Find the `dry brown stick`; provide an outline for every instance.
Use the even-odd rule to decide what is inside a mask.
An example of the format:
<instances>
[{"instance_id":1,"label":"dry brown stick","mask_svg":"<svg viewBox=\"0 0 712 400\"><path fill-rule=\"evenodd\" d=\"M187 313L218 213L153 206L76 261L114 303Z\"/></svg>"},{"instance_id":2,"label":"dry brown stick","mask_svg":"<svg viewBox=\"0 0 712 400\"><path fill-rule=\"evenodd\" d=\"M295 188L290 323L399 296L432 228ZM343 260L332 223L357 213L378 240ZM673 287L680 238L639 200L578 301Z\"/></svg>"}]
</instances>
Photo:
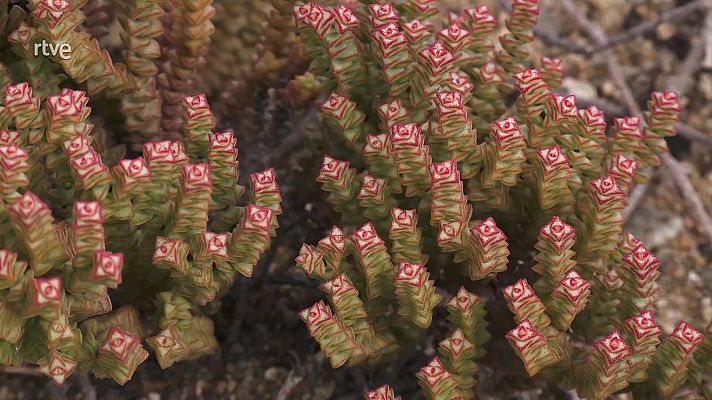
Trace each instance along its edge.
<instances>
[{"instance_id":1,"label":"dry brown stick","mask_svg":"<svg viewBox=\"0 0 712 400\"><path fill-rule=\"evenodd\" d=\"M637 184L630 193L628 197L627 203L625 209L621 213L622 217L627 220L639 206L647 193L648 188L649 188L648 184ZM646 171L646 174L652 178L654 171Z\"/></svg>"},{"instance_id":2,"label":"dry brown stick","mask_svg":"<svg viewBox=\"0 0 712 400\"><path fill-rule=\"evenodd\" d=\"M614 47L618 45L632 40L646 33L655 29L660 25L664 23L669 23L678 21L696 12L704 9L709 6L708 0L696 0L660 14L657 18L640 24L632 28L628 29L622 33L609 38L605 41L594 46L588 50L588 54L599 52Z\"/></svg>"},{"instance_id":3,"label":"dry brown stick","mask_svg":"<svg viewBox=\"0 0 712 400\"><path fill-rule=\"evenodd\" d=\"M660 156L663 165L675 181L675 183L682 193L690 212L694 215L698 228L707 238L708 242L712 244L712 219L707 212L703 203L681 164L668 152ZM607 65L612 79L621 91L625 105L635 116L642 117L642 110L635 100L634 96L626 80L616 56L611 51L607 50ZM577 23L581 27L599 44L606 43L607 39L605 33L595 24L589 20L571 0L562 0L561 3L566 10Z\"/></svg>"},{"instance_id":4,"label":"dry brown stick","mask_svg":"<svg viewBox=\"0 0 712 400\"><path fill-rule=\"evenodd\" d=\"M539 28L535 28L534 31L535 36L544 43L551 46L557 47L572 53L583 54L587 54L591 51L584 47L569 41L559 36L541 29Z\"/></svg>"},{"instance_id":5,"label":"dry brown stick","mask_svg":"<svg viewBox=\"0 0 712 400\"><path fill-rule=\"evenodd\" d=\"M679 97L684 97L692 86L694 81L693 77L701 65L702 53L702 44L698 42L686 58L681 64L678 71L668 79L666 85L668 90L677 89ZM621 214L625 220L636 210L644 198L649 187L646 183L642 185L637 185L630 194L628 200L628 204ZM651 177L655 171L650 168L643 173ZM702 136L708 138L712 145L712 136Z\"/></svg>"},{"instance_id":6,"label":"dry brown stick","mask_svg":"<svg viewBox=\"0 0 712 400\"><path fill-rule=\"evenodd\" d=\"M703 43L705 56L702 62L702 67L707 69L712 68L712 13L708 12L707 16L704 23L703 34L701 35L701 39Z\"/></svg>"},{"instance_id":7,"label":"dry brown stick","mask_svg":"<svg viewBox=\"0 0 712 400\"><path fill-rule=\"evenodd\" d=\"M299 384L303 381L303 377L297 374L295 370L291 370L288 375L276 396L276 400L286 400L292 397L293 393Z\"/></svg>"},{"instance_id":8,"label":"dry brown stick","mask_svg":"<svg viewBox=\"0 0 712 400\"><path fill-rule=\"evenodd\" d=\"M27 367L19 366L20 367L14 366L0 366L0 374L4 373L7 374L22 375L41 376L45 376L45 374L41 372L38 368Z\"/></svg>"},{"instance_id":9,"label":"dry brown stick","mask_svg":"<svg viewBox=\"0 0 712 400\"><path fill-rule=\"evenodd\" d=\"M574 53L589 55L603 51L633 40L642 35L657 28L660 24L675 22L684 18L699 10L705 9L707 0L696 0L675 8L663 13L656 18L652 20L641 23L617 35L608 38L605 42L597 44L593 46L585 46L579 45L559 36L536 26L533 31L537 38L546 44ZM510 9L504 0L498 0L500 7L506 10Z\"/></svg>"},{"instance_id":10,"label":"dry brown stick","mask_svg":"<svg viewBox=\"0 0 712 400\"><path fill-rule=\"evenodd\" d=\"M673 90L677 92L679 98L685 97L689 91L696 83L696 74L702 66L702 64L704 53L704 46L702 40L693 41L693 45L687 56L685 58L679 65L677 71L666 80L666 90ZM703 33L706 28L702 28Z\"/></svg>"},{"instance_id":11,"label":"dry brown stick","mask_svg":"<svg viewBox=\"0 0 712 400\"><path fill-rule=\"evenodd\" d=\"M678 123L674 126L679 135L691 141L696 142L710 146L712 146L712 136L705 134L701 131L687 125L683 123Z\"/></svg>"},{"instance_id":12,"label":"dry brown stick","mask_svg":"<svg viewBox=\"0 0 712 400\"><path fill-rule=\"evenodd\" d=\"M708 213L703 202L689 178L686 170L670 153L665 153L660 156L664 166L673 179L687 201L687 205L695 219L696 224L702 233L707 237L708 243L712 243L712 219Z\"/></svg>"}]
</instances>

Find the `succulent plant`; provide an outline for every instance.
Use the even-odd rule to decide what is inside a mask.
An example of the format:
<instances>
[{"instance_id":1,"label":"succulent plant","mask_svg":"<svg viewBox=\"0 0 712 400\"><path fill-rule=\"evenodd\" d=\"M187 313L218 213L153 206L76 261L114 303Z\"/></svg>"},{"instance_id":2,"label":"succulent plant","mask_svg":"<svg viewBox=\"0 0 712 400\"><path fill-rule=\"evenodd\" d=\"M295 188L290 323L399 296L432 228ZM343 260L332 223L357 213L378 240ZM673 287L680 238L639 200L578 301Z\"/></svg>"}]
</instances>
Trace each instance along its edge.
<instances>
[{"instance_id":1,"label":"succulent plant","mask_svg":"<svg viewBox=\"0 0 712 400\"><path fill-rule=\"evenodd\" d=\"M249 176L249 200L240 200L245 188L239 185L236 137L233 131L216 132L216 120L204 94L186 96L196 92L196 76L211 42L213 9L211 0L196 2L166 2L162 0L133 0L110 6L104 1L33 0L9 9L4 1L0 27L5 34L0 42L0 175L0 320L0 363L5 365L36 364L57 382L64 382L77 368L125 384L148 355L143 342L154 352L162 368L212 352L217 346L210 315L238 274L249 277L261 253L267 249L277 229L281 198L272 168ZM67 46L69 57L58 53L36 54L38 46ZM113 144L130 144L131 158L124 159L127 149ZM119 56L122 62L114 62L110 54ZM112 33L120 38L119 44L113 42Z\"/></svg>"},{"instance_id":2,"label":"succulent plant","mask_svg":"<svg viewBox=\"0 0 712 400\"><path fill-rule=\"evenodd\" d=\"M575 97L559 93L565 69L561 60L545 57L533 63L527 51L539 13L539 0L514 0L504 28L484 5L443 16L435 0L354 1L140 0L29 0L19 7L0 0L0 197L0 365L34 364L60 385L78 370L125 384L152 352L161 368L208 354L218 347L210 314L238 276L249 277L277 231L282 199L273 168L249 175L247 190L239 184L235 132L219 130L207 97L220 97L222 111L237 105L248 114L264 92L300 112L321 94L319 110L327 149L317 180L340 219L316 245L303 244L295 261L327 296L298 314L333 367L388 364L437 337L440 343L415 375L423 396L429 400L475 399L483 366L504 377L531 384L535 379L593 400L628 391L637 399L672 398L684 392L711 396L711 326L700 332L683 320L667 335L655 320L661 262L638 238L623 230L622 210L633 187L650 179L645 172L658 165L682 110L673 92L653 92L643 117L616 118L610 126L599 108L578 109ZM364 393L366 399L395 399L403 388L386 385ZM34 54L43 45L68 46L72 56Z\"/></svg>"},{"instance_id":3,"label":"succulent plant","mask_svg":"<svg viewBox=\"0 0 712 400\"><path fill-rule=\"evenodd\" d=\"M290 17L288 1L275 0L270 7L246 1L198 1L132 0L113 5L103 0L79 1L32 0L25 3L25 12L19 6L1 7L0 28L4 33L0 42L0 84L28 81L41 100L63 87L82 88L94 99L101 99L101 107L95 107L93 121L105 121L110 141L128 145L130 150L140 154L143 142L179 139L182 131L181 102L183 97L201 91L233 105L232 96L243 96L242 104L255 95L249 91L262 79L278 80L294 47L290 25L279 22ZM67 46L69 56L64 59L58 54L35 56L37 44L53 46ZM250 21L235 21L235 8L251 10ZM252 30L257 37L227 39L236 30ZM270 34L263 26L273 22L280 26L283 33ZM211 49L212 63L207 63L206 58ZM259 62L255 62L253 53L260 53ZM212 46L213 33L219 42Z\"/></svg>"},{"instance_id":4,"label":"succulent plant","mask_svg":"<svg viewBox=\"0 0 712 400\"><path fill-rule=\"evenodd\" d=\"M498 371L502 356L481 358L505 339L521 362L520 375L546 380L588 399L604 399L619 391L632 391L637 399L669 398L683 388L698 388L710 370L703 334L682 321L670 335L664 335L654 319L660 261L636 238L623 230L622 212L631 187L648 179L641 170L659 164L658 154L666 151L665 137L673 136L681 108L674 92L653 92L644 121L633 117L617 119L610 130L599 108L577 109L576 97L556 94L564 71L560 60L543 58L538 69L530 68L526 46L531 41L539 10L538 0L515 0L503 34L495 37L496 21L484 5L450 15L442 30L434 0L361 3L296 2L293 15L307 55L313 59L309 69L331 92L321 107L326 128L340 136L334 146L341 156L325 155L317 181L328 194L327 202L344 217L316 246L304 244L295 262L310 277L319 281L332 306L321 300L299 314L333 367L391 362L413 347L422 346L428 327L442 338L435 357L416 374L423 395L430 400L474 399L479 363ZM394 389L386 385L365 394L365 399L395 399ZM447 332L432 320L442 306L447 309ZM500 314L504 303L514 317L502 327ZM517 376L517 371L504 371L504 376Z\"/></svg>"},{"instance_id":5,"label":"succulent plant","mask_svg":"<svg viewBox=\"0 0 712 400\"><path fill-rule=\"evenodd\" d=\"M121 160L110 168L92 146L89 99L84 91L63 89L41 101L27 82L7 85L0 110L0 296L0 363L7 365L33 363L60 384L78 368L124 385L148 355L141 342L146 342L163 368L213 351L217 345L207 305L219 299L239 274L249 278L261 253L265 251L276 231L281 199L272 169L250 175L248 204L239 207L238 199L245 189L238 185L236 137L232 131L214 132L215 120L204 94L182 99L185 141L146 142L141 157ZM124 305L112 312L112 299Z\"/></svg>"}]
</instances>

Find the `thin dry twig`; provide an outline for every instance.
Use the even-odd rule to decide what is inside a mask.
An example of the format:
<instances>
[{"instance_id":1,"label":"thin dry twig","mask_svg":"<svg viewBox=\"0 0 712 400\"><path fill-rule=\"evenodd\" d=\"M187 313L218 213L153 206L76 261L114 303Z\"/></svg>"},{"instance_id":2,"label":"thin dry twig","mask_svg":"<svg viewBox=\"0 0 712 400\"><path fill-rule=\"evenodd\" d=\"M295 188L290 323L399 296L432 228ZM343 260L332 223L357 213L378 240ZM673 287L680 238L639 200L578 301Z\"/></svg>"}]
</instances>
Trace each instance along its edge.
<instances>
[{"instance_id":1,"label":"thin dry twig","mask_svg":"<svg viewBox=\"0 0 712 400\"><path fill-rule=\"evenodd\" d=\"M637 184L634 188L629 194L627 204L625 208L621 214L625 221L628 219L638 207L641 203L647 192L649 185L645 184Z\"/></svg>"},{"instance_id":2,"label":"thin dry twig","mask_svg":"<svg viewBox=\"0 0 712 400\"><path fill-rule=\"evenodd\" d=\"M45 374L41 372L38 368L27 367L21 366L0 366L0 374L28 375L33 376L45 376Z\"/></svg>"},{"instance_id":3,"label":"thin dry twig","mask_svg":"<svg viewBox=\"0 0 712 400\"><path fill-rule=\"evenodd\" d=\"M680 65L677 72L667 80L667 90L672 90L676 89L679 96L684 98L694 82L694 76L701 65L703 50L702 42L698 41L685 59ZM630 194L626 208L622 212L623 219L626 219L635 211L642 201L646 194L649 187L646 183L636 186ZM654 171L650 167L644 174L652 177ZM708 140L708 144L712 145L712 136L702 136L702 138Z\"/></svg>"},{"instance_id":4,"label":"thin dry twig","mask_svg":"<svg viewBox=\"0 0 712 400\"><path fill-rule=\"evenodd\" d=\"M591 49L585 47L572 42L568 40L557 35L537 27L535 27L533 31L535 36L544 43L550 46L557 47L571 53L574 53L586 55L591 53Z\"/></svg>"},{"instance_id":5,"label":"thin dry twig","mask_svg":"<svg viewBox=\"0 0 712 400\"><path fill-rule=\"evenodd\" d=\"M712 219L707 212L701 199L695 189L682 165L668 152L660 156L663 166L674 180L677 186L681 191L690 212L694 215L699 229L712 244ZM626 106L635 116L642 117L643 113L626 81L625 77L616 56L611 51L607 51L607 64L611 78L622 93L623 100ZM584 29L597 43L602 44L607 42L607 37L600 27L589 20L574 3L572 0L562 0L561 4L578 25Z\"/></svg>"},{"instance_id":6,"label":"thin dry twig","mask_svg":"<svg viewBox=\"0 0 712 400\"><path fill-rule=\"evenodd\" d=\"M712 69L712 13L708 13L704 23L703 34L702 32L701 39L705 48L704 51L705 55L702 64L703 68L708 69Z\"/></svg>"},{"instance_id":7,"label":"thin dry twig","mask_svg":"<svg viewBox=\"0 0 712 400\"><path fill-rule=\"evenodd\" d=\"M275 398L277 400L286 400L292 397L294 391L303 380L302 376L297 374L293 368L289 373L280 389Z\"/></svg>"},{"instance_id":8,"label":"thin dry twig","mask_svg":"<svg viewBox=\"0 0 712 400\"><path fill-rule=\"evenodd\" d=\"M676 91L681 98L686 96L689 91L696 83L696 74L702 66L702 64L704 53L704 46L702 40L693 41L693 45L689 53L680 64L676 73L667 78L666 83L666 89Z\"/></svg>"},{"instance_id":9,"label":"thin dry twig","mask_svg":"<svg viewBox=\"0 0 712 400\"><path fill-rule=\"evenodd\" d=\"M660 156L664 166L673 179L687 201L687 205L695 219L698 227L707 238L709 243L712 243L712 219L708 213L703 202L689 178L688 173L678 160L668 153L665 153Z\"/></svg>"},{"instance_id":10,"label":"thin dry twig","mask_svg":"<svg viewBox=\"0 0 712 400\"><path fill-rule=\"evenodd\" d=\"M679 135L691 141L707 145L712 147L712 136L705 134L701 131L697 129L682 123L677 123L675 127Z\"/></svg>"},{"instance_id":11,"label":"thin dry twig","mask_svg":"<svg viewBox=\"0 0 712 400\"><path fill-rule=\"evenodd\" d=\"M633 40L647 33L656 29L660 24L676 22L689 16L698 11L703 10L709 6L709 0L695 0L660 14L657 18L642 23L632 28L628 29L622 33L609 38L605 41L598 44L588 49L588 54L599 52L616 46L623 43Z\"/></svg>"},{"instance_id":12,"label":"thin dry twig","mask_svg":"<svg viewBox=\"0 0 712 400\"><path fill-rule=\"evenodd\" d=\"M661 14L655 19L641 23L619 34L606 39L606 41L592 46L582 46L538 27L534 27L534 35L544 43L565 50L568 52L586 55L589 55L603 51L633 40L647 33L656 29L660 25L664 23L670 23L679 21L708 6L708 0L696 0L675 8ZM498 0L499 6L506 10L510 9L505 0Z\"/></svg>"}]
</instances>

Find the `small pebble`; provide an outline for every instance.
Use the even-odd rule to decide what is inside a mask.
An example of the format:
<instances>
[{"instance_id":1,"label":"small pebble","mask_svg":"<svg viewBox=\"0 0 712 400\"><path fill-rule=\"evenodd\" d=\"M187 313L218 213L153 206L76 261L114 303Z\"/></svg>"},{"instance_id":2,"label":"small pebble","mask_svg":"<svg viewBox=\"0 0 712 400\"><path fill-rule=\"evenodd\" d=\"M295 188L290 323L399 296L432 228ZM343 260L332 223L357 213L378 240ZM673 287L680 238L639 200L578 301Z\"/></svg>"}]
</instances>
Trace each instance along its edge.
<instances>
[{"instance_id":1,"label":"small pebble","mask_svg":"<svg viewBox=\"0 0 712 400\"><path fill-rule=\"evenodd\" d=\"M267 380L272 381L279 381L281 377L283 377L286 372L284 369L279 368L275 367L271 367L266 370L264 374L264 378Z\"/></svg>"},{"instance_id":2,"label":"small pebble","mask_svg":"<svg viewBox=\"0 0 712 400\"><path fill-rule=\"evenodd\" d=\"M657 36L662 40L668 40L672 38L677 32L677 29L675 25L668 23L664 23L660 25L659 25L657 29L656 28Z\"/></svg>"},{"instance_id":3,"label":"small pebble","mask_svg":"<svg viewBox=\"0 0 712 400\"><path fill-rule=\"evenodd\" d=\"M699 274L698 274L694 271L690 271L688 274L688 281L693 284L698 285L702 283L702 280Z\"/></svg>"}]
</instances>

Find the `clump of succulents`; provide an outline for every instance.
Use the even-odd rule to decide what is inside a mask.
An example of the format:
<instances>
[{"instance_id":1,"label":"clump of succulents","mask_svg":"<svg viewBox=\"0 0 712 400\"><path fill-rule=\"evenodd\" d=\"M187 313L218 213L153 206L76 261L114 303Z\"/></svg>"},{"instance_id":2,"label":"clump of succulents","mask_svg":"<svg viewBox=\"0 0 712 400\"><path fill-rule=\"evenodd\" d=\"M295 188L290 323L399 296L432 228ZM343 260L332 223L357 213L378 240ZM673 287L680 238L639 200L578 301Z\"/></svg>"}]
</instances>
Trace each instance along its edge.
<instances>
[{"instance_id":1,"label":"clump of succulents","mask_svg":"<svg viewBox=\"0 0 712 400\"><path fill-rule=\"evenodd\" d=\"M213 352L217 345L209 314L239 274L247 278L276 233L281 197L272 168L249 176L248 200L240 200L246 189L238 184L237 138L232 131L216 132L216 120L204 94L192 95L214 29L212 1L129 0L110 7L103 1L31 0L21 9L2 2L0 56L0 289L0 365L34 364L60 384L78 369L124 384L149 354L144 344L154 353L161 368ZM98 123L114 117L113 128L127 136L112 141L130 143L133 157L124 159L127 150L110 146ZM103 45L111 21L118 20L122 62L114 62ZM35 54L38 46L66 46L69 53ZM98 119L91 115L91 106L105 110ZM156 140L181 136L183 140Z\"/></svg>"},{"instance_id":2,"label":"clump of succulents","mask_svg":"<svg viewBox=\"0 0 712 400\"><path fill-rule=\"evenodd\" d=\"M217 300L239 275L249 277L261 253L266 250L277 227L281 199L272 169L250 175L248 205L238 207L238 199L245 189L238 185L236 137L232 131L214 132L215 120L204 95L185 97L182 102L185 141L145 142L141 157L121 160L114 166L107 166L92 145L89 99L84 91L64 89L41 100L27 82L7 85L1 97L0 118L0 349L1 365L38 364L41 370L61 384L77 369L90 370L95 376L125 383L148 355L141 342L148 344L162 368L212 352L217 345L205 306ZM125 305L112 312L112 298ZM135 306L148 301L153 307Z\"/></svg>"},{"instance_id":3,"label":"clump of succulents","mask_svg":"<svg viewBox=\"0 0 712 400\"><path fill-rule=\"evenodd\" d=\"M622 212L632 186L648 179L640 171L659 164L658 154L667 151L665 138L672 135L681 110L674 92L653 92L644 119L620 117L610 129L599 108L577 109L575 96L558 95L563 72L560 60L543 58L536 69L528 66L526 46L531 41L539 10L538 0L515 0L503 34L495 37L496 21L485 6L472 7L442 23L433 0L409 0L389 2L297 2L292 11L306 54L312 58L310 69L332 92L320 108L328 129L339 134L340 156L325 156L318 179L333 208L343 215L344 229L335 225L317 245L304 244L295 263L320 283L332 306L321 300L299 314L333 366L386 363L421 343L438 307L445 307L450 330L442 336L436 356L416 374L423 394L428 400L474 399L480 360L493 342L506 340L521 362L523 375L545 379L588 399L604 399L616 392L632 391L637 399L670 398L682 389L709 390L709 337L682 321L666 336L654 319L660 261L638 239L623 230ZM490 309L503 302L513 315L506 332L492 332ZM395 399L394 391L386 385L365 394L365 399Z\"/></svg>"},{"instance_id":4,"label":"clump of succulents","mask_svg":"<svg viewBox=\"0 0 712 400\"><path fill-rule=\"evenodd\" d=\"M0 47L0 81L3 85L11 82L28 81L41 98L57 92L60 87L81 85L93 99L101 99L104 104L100 116L111 120L111 131L122 133L117 139L138 153L145 141L179 138L182 127L180 116L182 98L206 88L221 94L225 89L218 84L204 81L228 79L217 67L206 68L206 59L216 28L212 21L219 23L219 32L223 32L228 22L217 17L213 0L190 1L132 0L111 4L103 0L30 0L22 11L18 6L13 7L2 29L4 33ZM56 54L35 56L35 46L38 42L53 46L69 46L69 57ZM250 62L240 59L238 64L215 61L215 65L232 64L236 72ZM231 2L219 1L217 5L222 8L231 7ZM221 48L225 54L232 54L230 46ZM257 19L269 17L261 14Z\"/></svg>"},{"instance_id":5,"label":"clump of succulents","mask_svg":"<svg viewBox=\"0 0 712 400\"><path fill-rule=\"evenodd\" d=\"M210 70L208 74L200 74L211 90L221 94L223 101L249 105L249 100L259 94L263 86L272 87L278 83L287 67L293 68L294 64L299 64L298 60L299 56L295 33L291 23L291 7L293 2L286 0L257 1L253 0L217 0L214 5L217 11L213 19L216 28L209 57L210 62L205 66Z\"/></svg>"}]
</instances>

